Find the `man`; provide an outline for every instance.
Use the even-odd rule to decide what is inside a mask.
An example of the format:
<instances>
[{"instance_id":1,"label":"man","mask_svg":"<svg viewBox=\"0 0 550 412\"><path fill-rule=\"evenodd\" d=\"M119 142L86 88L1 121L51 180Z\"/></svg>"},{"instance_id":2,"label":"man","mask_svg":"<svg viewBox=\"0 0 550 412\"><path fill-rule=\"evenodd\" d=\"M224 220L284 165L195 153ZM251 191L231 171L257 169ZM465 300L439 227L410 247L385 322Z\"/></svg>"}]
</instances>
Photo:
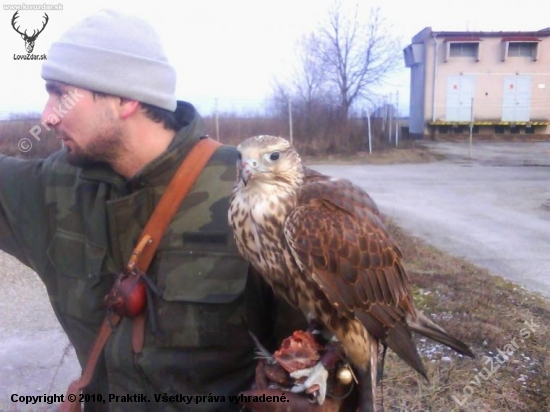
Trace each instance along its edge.
<instances>
[{"instance_id":1,"label":"man","mask_svg":"<svg viewBox=\"0 0 550 412\"><path fill-rule=\"evenodd\" d=\"M42 118L43 125L54 128L65 148L42 161L26 161L0 156L0 247L34 269L45 283L54 310L84 366L105 313L104 299L119 272L123 271L142 230L179 165L204 133L201 118L190 104L175 101L176 72L168 63L156 33L144 20L104 10L73 26L52 46L41 71L49 96ZM272 350L278 339L303 326L303 319L293 313L273 298L272 292L238 255L227 220L228 197L235 179L236 150L228 147L217 149L171 222L147 273L162 293L152 299L158 331L153 333L150 323L146 324L143 350L137 354L132 351L132 320L124 317L110 336L86 393L90 395L84 410L135 411L185 411L237 410L241 407L229 403L228 397L248 388L254 377L254 345L247 331L251 330ZM174 395L202 395L201 402L165 401ZM145 394L149 402L123 402L135 394ZM225 403L206 396L225 396ZM167 395L157 403L154 395Z\"/></svg>"}]
</instances>

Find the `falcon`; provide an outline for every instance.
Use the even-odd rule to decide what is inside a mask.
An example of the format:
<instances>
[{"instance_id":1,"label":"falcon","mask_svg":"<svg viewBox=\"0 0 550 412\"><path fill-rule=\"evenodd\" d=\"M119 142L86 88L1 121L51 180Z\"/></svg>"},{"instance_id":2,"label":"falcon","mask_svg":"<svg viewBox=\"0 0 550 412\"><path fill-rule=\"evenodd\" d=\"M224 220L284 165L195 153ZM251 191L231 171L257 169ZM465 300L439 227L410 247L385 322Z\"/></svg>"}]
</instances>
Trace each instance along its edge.
<instances>
[{"instance_id":1,"label":"falcon","mask_svg":"<svg viewBox=\"0 0 550 412\"><path fill-rule=\"evenodd\" d=\"M249 138L238 145L237 178L231 197L228 215L239 251L253 266L281 298L285 299L327 330L340 342L359 382L361 411L374 411L379 344L390 348L405 362L427 379L426 373L412 337L411 330L450 347L461 354L473 357L473 353L466 344L451 336L414 307L409 278L403 266L402 253L385 227L376 204L366 192L352 182L323 175L303 166L298 153L288 141L279 137L263 135ZM293 391L304 390L315 382L321 385L318 401L323 403L327 373L321 361L313 369L299 373L294 372L294 377L309 376L304 384L296 386Z\"/></svg>"}]
</instances>

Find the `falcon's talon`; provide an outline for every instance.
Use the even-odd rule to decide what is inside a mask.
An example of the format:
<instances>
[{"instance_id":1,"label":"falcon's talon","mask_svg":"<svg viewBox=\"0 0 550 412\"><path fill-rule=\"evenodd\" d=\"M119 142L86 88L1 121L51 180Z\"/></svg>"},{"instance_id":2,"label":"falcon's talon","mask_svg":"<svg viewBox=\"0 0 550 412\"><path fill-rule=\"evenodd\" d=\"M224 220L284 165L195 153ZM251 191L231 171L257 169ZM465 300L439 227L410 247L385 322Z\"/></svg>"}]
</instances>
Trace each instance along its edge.
<instances>
[{"instance_id":1,"label":"falcon's talon","mask_svg":"<svg viewBox=\"0 0 550 412\"><path fill-rule=\"evenodd\" d=\"M290 376L295 379L306 377L308 378L302 383L296 385L289 390L293 393L305 392L314 385L318 386L318 390L314 394L316 400L319 405L323 404L326 398L327 386L328 372L321 362L319 362L313 367L294 371L290 373Z\"/></svg>"},{"instance_id":2,"label":"falcon's talon","mask_svg":"<svg viewBox=\"0 0 550 412\"><path fill-rule=\"evenodd\" d=\"M272 364L276 363L276 361L272 354L263 346L259 340L255 335L255 334L250 331L248 331L250 336L251 336L256 346L256 348L254 352L255 354L255 359L263 359L267 361L268 363Z\"/></svg>"},{"instance_id":3,"label":"falcon's talon","mask_svg":"<svg viewBox=\"0 0 550 412\"><path fill-rule=\"evenodd\" d=\"M265 354L260 352L261 351L256 351L256 356L254 356L254 359L261 360L263 359L264 360L271 365L275 364L277 362L274 357L269 354Z\"/></svg>"}]
</instances>

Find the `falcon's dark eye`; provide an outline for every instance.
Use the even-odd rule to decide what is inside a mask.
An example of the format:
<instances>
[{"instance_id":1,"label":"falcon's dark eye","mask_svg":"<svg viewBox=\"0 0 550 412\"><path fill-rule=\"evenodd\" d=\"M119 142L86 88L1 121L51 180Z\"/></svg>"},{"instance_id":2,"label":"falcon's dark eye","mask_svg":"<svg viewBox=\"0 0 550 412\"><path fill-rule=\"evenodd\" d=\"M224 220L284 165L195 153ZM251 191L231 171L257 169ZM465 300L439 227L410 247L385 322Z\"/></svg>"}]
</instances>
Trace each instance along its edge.
<instances>
[{"instance_id":1,"label":"falcon's dark eye","mask_svg":"<svg viewBox=\"0 0 550 412\"><path fill-rule=\"evenodd\" d=\"M272 161L277 161L280 157L280 152L274 151L276 152L273 152L269 155L269 159Z\"/></svg>"}]
</instances>

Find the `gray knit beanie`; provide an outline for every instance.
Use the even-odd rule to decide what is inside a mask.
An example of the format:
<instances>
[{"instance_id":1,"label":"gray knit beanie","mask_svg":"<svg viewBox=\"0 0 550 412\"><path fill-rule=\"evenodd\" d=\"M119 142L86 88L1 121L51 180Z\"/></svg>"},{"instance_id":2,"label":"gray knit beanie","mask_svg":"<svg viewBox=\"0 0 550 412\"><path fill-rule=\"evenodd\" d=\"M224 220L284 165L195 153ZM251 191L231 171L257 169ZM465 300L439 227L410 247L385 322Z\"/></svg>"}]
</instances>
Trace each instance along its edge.
<instances>
[{"instance_id":1,"label":"gray knit beanie","mask_svg":"<svg viewBox=\"0 0 550 412\"><path fill-rule=\"evenodd\" d=\"M75 25L62 35L59 41L52 44L42 68L42 77L46 80L58 81L90 90L127 98L173 111L177 108L175 95L176 77L175 70L168 62L157 34L145 20L108 10L103 10Z\"/></svg>"}]
</instances>

